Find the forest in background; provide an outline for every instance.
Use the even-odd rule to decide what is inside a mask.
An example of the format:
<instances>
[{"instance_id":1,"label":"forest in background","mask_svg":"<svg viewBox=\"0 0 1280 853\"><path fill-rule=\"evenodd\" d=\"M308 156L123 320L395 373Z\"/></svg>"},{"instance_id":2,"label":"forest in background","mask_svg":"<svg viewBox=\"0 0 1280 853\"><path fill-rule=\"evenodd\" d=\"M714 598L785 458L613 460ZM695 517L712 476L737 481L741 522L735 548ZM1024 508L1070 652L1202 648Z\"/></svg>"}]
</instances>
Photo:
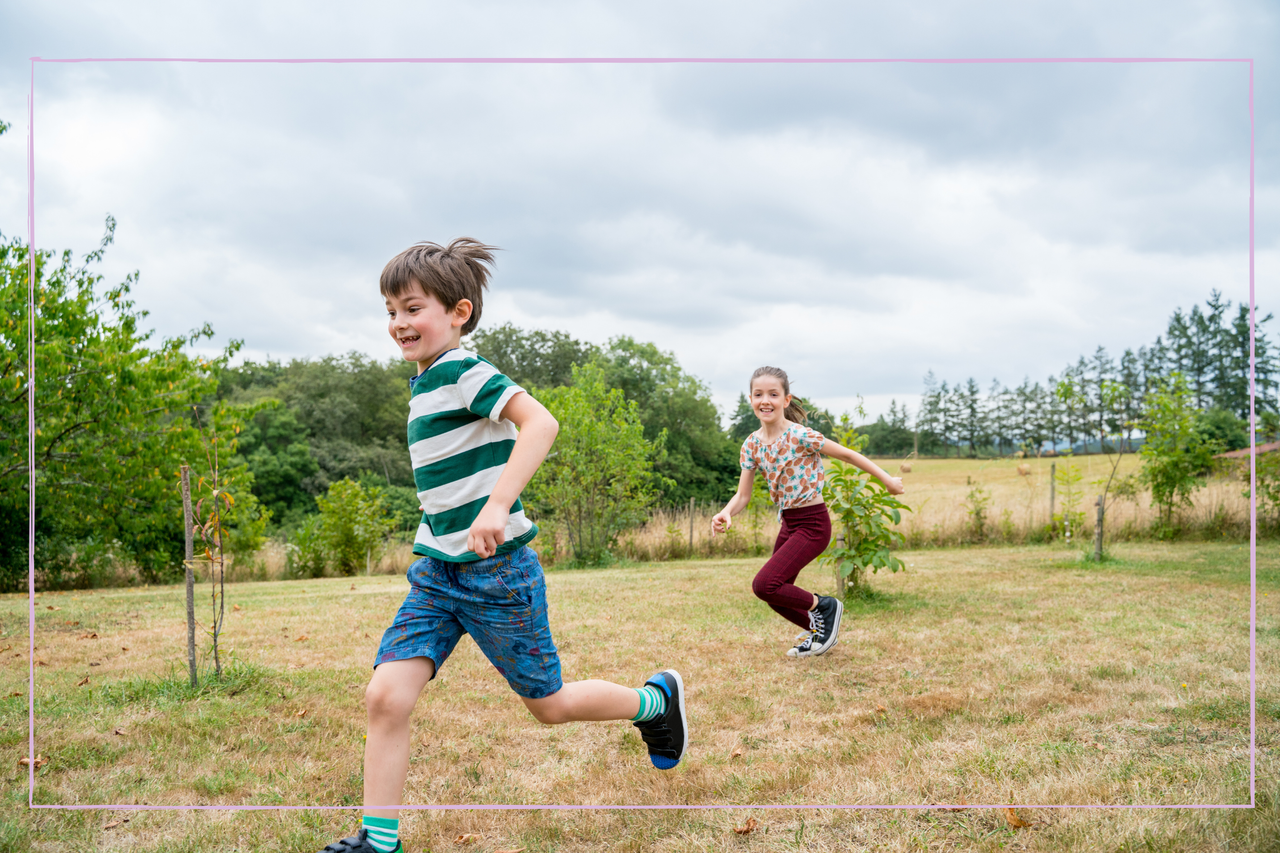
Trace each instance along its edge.
<instances>
[{"instance_id":1,"label":"forest in background","mask_svg":"<svg viewBox=\"0 0 1280 853\"><path fill-rule=\"evenodd\" d=\"M185 335L155 341L129 292L137 274L106 288L94 269L113 239L114 221L109 218L102 244L77 262L72 253L36 252L36 555L44 585L90 585L121 574L146 582L172 581L182 570L181 506L176 486L179 465L192 465L198 490L220 488L236 501L222 517L228 553L251 554L268 535L317 533L320 506L339 484L353 484L347 516L376 505L387 517L361 536L411 531L418 521L417 501L404 443L411 364L353 353L312 359L234 363L239 341L212 357L192 354L192 347L214 334L207 324ZM1194 408L1193 431L1218 449L1232 449L1248 443L1248 316L1244 305L1234 312L1215 290L1203 307L1173 311L1165 335L1114 360L1101 347L1039 384L1026 380L1014 390L994 382L984 395L975 379L949 385L929 375L916 413L895 399L887 415L865 424L804 401L812 426L830 437L851 426L866 437L864 452L877 456L1038 454L1055 448L1100 449L1099 436L1134 438L1153 390L1181 375ZM636 500L646 507L726 500L738 482L738 447L756 423L743 393L725 420L705 385L669 352L624 335L599 346L557 331L525 330L508 324L478 331L463 342L541 398L559 400L585 418L592 416L562 390L575 388L576 372L589 368L593 399L636 427L636 440L644 445ZM4 406L0 419L4 461L0 479L0 589L16 589L25 581L27 558L27 250L21 239L0 240ZM1271 315L1260 316L1256 341L1258 402L1262 439L1276 433L1276 359L1263 329ZM529 500L535 511L550 486L534 482Z\"/></svg>"}]
</instances>

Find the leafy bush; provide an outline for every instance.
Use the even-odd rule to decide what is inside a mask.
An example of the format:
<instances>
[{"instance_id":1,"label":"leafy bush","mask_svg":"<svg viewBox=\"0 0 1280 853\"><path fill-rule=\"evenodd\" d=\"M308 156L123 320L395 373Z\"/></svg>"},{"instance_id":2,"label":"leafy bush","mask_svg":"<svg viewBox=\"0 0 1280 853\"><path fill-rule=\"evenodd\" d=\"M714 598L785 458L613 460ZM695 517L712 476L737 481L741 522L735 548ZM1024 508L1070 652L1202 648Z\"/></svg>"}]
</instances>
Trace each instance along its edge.
<instances>
[{"instance_id":1,"label":"leafy bush","mask_svg":"<svg viewBox=\"0 0 1280 853\"><path fill-rule=\"evenodd\" d=\"M820 559L835 566L837 571L848 583L847 596L865 596L865 572L869 567L873 574L883 567L895 573L903 567L901 560L892 554L891 549L904 545L904 536L892 527L900 523L902 510L910 511L868 474L849 464L833 460L824 482L823 495L829 510L836 516L836 525L844 531L844 545L840 546L834 541ZM847 414L836 429L840 444L860 452L868 437L858 435L852 430Z\"/></svg>"},{"instance_id":2,"label":"leafy bush","mask_svg":"<svg viewBox=\"0 0 1280 853\"><path fill-rule=\"evenodd\" d=\"M619 533L644 521L643 509L652 503L658 479L652 472L653 461L661 454L661 443L646 441L636 402L627 401L620 389L607 387L602 369L595 363L573 368L574 385L537 391L537 397L559 421L561 430L550 452L525 491L530 505L536 511L550 515L566 531L575 561L596 565L606 562Z\"/></svg>"},{"instance_id":3,"label":"leafy bush","mask_svg":"<svg viewBox=\"0 0 1280 853\"><path fill-rule=\"evenodd\" d=\"M366 567L380 553L386 536L395 527L395 520L389 517L381 491L375 488L366 488L354 480L344 479L330 485L327 495L316 498L320 511L319 541L326 551L327 560L343 576L354 575L362 565Z\"/></svg>"}]
</instances>

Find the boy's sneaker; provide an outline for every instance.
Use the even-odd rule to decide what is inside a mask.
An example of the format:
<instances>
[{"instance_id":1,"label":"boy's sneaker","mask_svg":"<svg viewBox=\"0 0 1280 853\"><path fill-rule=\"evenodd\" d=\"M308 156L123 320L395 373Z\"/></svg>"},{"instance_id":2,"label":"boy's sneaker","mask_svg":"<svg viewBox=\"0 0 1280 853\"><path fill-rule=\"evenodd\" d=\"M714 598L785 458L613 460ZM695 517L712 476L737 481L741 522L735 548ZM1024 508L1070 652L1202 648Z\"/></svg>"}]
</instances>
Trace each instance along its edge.
<instances>
[{"instance_id":1,"label":"boy's sneaker","mask_svg":"<svg viewBox=\"0 0 1280 853\"><path fill-rule=\"evenodd\" d=\"M377 849L367 840L367 828L361 828L356 836L345 838L337 842L328 845L318 853L378 853ZM403 853L403 844L397 839L397 845L393 853Z\"/></svg>"},{"instance_id":2,"label":"boy's sneaker","mask_svg":"<svg viewBox=\"0 0 1280 853\"><path fill-rule=\"evenodd\" d=\"M822 655L837 643L840 624L843 611L843 605L838 599L828 596L819 596L818 606L811 613L811 623L813 627L814 636L810 646L809 655Z\"/></svg>"},{"instance_id":3,"label":"boy's sneaker","mask_svg":"<svg viewBox=\"0 0 1280 853\"><path fill-rule=\"evenodd\" d=\"M814 631L807 631L799 634L795 638L796 642L795 646L787 651L786 655L790 657L809 656L814 637Z\"/></svg>"},{"instance_id":4,"label":"boy's sneaker","mask_svg":"<svg viewBox=\"0 0 1280 853\"><path fill-rule=\"evenodd\" d=\"M687 723L682 678L673 668L655 674L645 681L646 686L652 684L664 693L667 699L666 712L650 721L633 723L639 730L642 740L646 743L652 764L659 769L671 769L677 765L685 753L688 743Z\"/></svg>"}]
</instances>

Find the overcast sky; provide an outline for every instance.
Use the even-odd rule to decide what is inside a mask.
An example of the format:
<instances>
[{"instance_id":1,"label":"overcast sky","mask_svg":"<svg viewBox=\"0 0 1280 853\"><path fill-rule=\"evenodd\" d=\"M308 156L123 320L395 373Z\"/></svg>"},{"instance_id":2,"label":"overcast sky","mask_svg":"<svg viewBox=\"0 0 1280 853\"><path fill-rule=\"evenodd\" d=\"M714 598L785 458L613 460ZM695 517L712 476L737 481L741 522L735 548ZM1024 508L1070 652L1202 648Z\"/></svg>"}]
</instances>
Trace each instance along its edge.
<instances>
[{"instance_id":1,"label":"overcast sky","mask_svg":"<svg viewBox=\"0 0 1280 853\"><path fill-rule=\"evenodd\" d=\"M839 413L862 396L874 416L894 397L916 406L926 370L947 381L1040 380L1102 344L1117 354L1152 341L1174 308L1204 301L1214 287L1235 303L1248 300L1249 70L1246 64L350 64L338 65L38 63L35 71L37 245L83 253L96 247L107 213L120 223L102 270L110 282L138 269L135 297L159 335L176 335L210 321L220 343L242 338L247 358L314 356L357 350L383 359L393 355L376 281L386 260L415 241L469 235L502 248L482 323L559 330L597 343L624 334L667 348L730 409L754 367L771 363L789 370L794 390ZM1257 295L1263 309L1278 309L1277 166L1277 7L1269 2L1025 3L833 3L487 3L259 4L2 3L0 117L14 126L0 141L0 232L25 237L28 57L802 57L1255 57L1257 128Z\"/></svg>"}]
</instances>

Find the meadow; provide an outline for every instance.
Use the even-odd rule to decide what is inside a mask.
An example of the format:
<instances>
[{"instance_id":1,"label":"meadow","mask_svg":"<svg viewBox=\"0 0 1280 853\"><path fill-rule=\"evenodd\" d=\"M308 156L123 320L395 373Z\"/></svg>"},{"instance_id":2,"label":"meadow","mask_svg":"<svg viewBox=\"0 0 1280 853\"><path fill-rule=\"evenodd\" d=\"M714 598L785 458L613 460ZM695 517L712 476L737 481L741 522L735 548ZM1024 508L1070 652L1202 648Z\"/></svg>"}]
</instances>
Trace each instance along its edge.
<instances>
[{"instance_id":1,"label":"meadow","mask_svg":"<svg viewBox=\"0 0 1280 853\"><path fill-rule=\"evenodd\" d=\"M416 712L408 803L731 806L730 810L407 811L403 826L410 850L762 850L1276 850L1280 833L1277 737L1280 733L1280 547L1265 542L1258 550L1255 810L1206 810L1192 804L1250 802L1248 547L1237 543L1121 542L1100 567L1062 544L907 550L905 573L872 577L873 599L849 605L840 643L823 658L786 659L794 630L749 594L757 558L622 564L605 569L548 573L551 618L567 678L601 677L636 685L656 669L675 665L686 677L692 738L688 756L672 773L652 770L633 728L625 722L541 727L466 637L429 687ZM37 594L36 662L37 803L359 805L364 689L377 639L407 589L403 576L375 576L229 585L225 679L186 684L183 590L175 586ZM0 597L0 735L7 758L0 765L0 850L316 850L354 827L358 811L234 812L27 811L26 804L27 606L25 595ZM1187 806L1173 809L1105 811L1051 808L1071 804ZM835 804L933 807L863 811L799 808ZM830 592L831 573L810 567L801 581ZM1015 803L1016 828L1002 809L974 806ZM201 589L197 613L208 617L207 586Z\"/></svg>"}]
</instances>

